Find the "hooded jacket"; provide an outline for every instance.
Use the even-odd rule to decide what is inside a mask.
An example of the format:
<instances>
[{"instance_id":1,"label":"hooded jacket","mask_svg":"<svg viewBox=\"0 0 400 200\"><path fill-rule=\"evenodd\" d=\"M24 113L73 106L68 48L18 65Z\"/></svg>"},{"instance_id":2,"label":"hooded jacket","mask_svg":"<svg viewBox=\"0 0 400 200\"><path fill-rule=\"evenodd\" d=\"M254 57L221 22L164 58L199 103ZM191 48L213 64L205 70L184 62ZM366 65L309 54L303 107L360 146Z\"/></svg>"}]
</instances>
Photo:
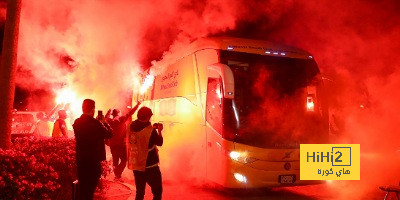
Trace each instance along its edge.
<instances>
[{"instance_id":1,"label":"hooded jacket","mask_svg":"<svg viewBox=\"0 0 400 200\"><path fill-rule=\"evenodd\" d=\"M147 168L149 167L156 166L159 162L158 149L154 146L162 146L163 142L163 137L157 133L156 129L153 129L150 122L146 122L135 120L130 124L127 132L128 136L127 135L128 158L128 168L135 170L141 169L138 171L144 171L143 167ZM148 142L147 149L139 149L139 151L144 151L148 152L146 156L146 162L145 166L133 166L134 159L138 159L132 154L133 149L144 145L140 145L134 144L133 138L133 134L139 134L138 136L149 137ZM144 159L141 155L139 159ZM146 136L147 133L150 136ZM145 132L149 131L149 133ZM146 142L148 141L143 141Z\"/></svg>"}]
</instances>

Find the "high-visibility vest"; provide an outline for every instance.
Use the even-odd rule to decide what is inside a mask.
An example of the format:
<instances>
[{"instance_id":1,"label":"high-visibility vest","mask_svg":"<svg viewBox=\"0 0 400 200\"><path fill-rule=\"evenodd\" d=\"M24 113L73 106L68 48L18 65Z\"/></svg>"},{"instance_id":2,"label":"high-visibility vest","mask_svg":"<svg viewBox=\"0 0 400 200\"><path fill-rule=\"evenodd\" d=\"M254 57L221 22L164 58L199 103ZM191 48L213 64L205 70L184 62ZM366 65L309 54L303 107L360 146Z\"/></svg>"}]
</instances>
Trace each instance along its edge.
<instances>
[{"instance_id":1,"label":"high-visibility vest","mask_svg":"<svg viewBox=\"0 0 400 200\"><path fill-rule=\"evenodd\" d=\"M37 137L51 137L51 134L48 122L42 120L38 120L36 124L36 128L34 132L34 136Z\"/></svg>"},{"instance_id":2,"label":"high-visibility vest","mask_svg":"<svg viewBox=\"0 0 400 200\"><path fill-rule=\"evenodd\" d=\"M149 142L153 129L154 128L150 125L138 132L131 131L128 127L127 134L127 146L128 168L132 170L145 171L146 167L146 163L149 151L157 147L154 147L150 149L148 148Z\"/></svg>"},{"instance_id":3,"label":"high-visibility vest","mask_svg":"<svg viewBox=\"0 0 400 200\"><path fill-rule=\"evenodd\" d=\"M58 119L54 124L53 130L52 133L52 137L62 137L64 136L61 129L66 129L65 124L66 123L60 124L60 121L62 120ZM62 126L64 127L61 127Z\"/></svg>"}]
</instances>

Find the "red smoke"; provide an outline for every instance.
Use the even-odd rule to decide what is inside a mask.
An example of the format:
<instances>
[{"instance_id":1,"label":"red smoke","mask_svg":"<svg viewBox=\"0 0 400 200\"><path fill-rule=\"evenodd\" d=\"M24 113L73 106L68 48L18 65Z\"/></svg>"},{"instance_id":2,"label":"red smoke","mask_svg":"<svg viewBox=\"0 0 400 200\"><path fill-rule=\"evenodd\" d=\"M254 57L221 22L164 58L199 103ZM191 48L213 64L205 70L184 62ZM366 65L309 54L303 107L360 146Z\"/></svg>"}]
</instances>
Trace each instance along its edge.
<instances>
[{"instance_id":1,"label":"red smoke","mask_svg":"<svg viewBox=\"0 0 400 200\"><path fill-rule=\"evenodd\" d=\"M181 0L173 1L161 0L151 1L116 1L106 0L98 1L76 0L66 1L45 0L41 1L24 1L22 9L18 62L20 68L17 80L19 85L31 89L53 88L58 90L63 84L77 91L82 98L95 98L100 108L114 107L123 104L122 100L133 87L137 72L148 66L150 61L159 59L165 50L179 50L181 45L200 37L215 35L223 35L262 39L283 43L305 49L312 54L321 68L323 76L329 78L328 85L331 105L335 115L344 122L341 135L336 136L338 142L361 143L361 181L343 182L335 182L333 189L340 188L342 196L337 198L360 198L369 191L377 189L376 184L396 183L400 180L399 153L395 153L400 147L399 125L400 96L397 90L400 86L400 58L397 54L400 47L400 3L395 0L371 1L297 1L289 0L251 1L246 0L194 1ZM361 103L366 109L360 109ZM2 11L0 17L5 16Z\"/></svg>"},{"instance_id":2,"label":"red smoke","mask_svg":"<svg viewBox=\"0 0 400 200\"><path fill-rule=\"evenodd\" d=\"M333 187L336 191L341 190L340 194L334 194L339 199L357 199L364 198L369 192L378 190L377 186L381 184L398 184L400 177L400 136L397 130L400 118L397 114L400 110L399 95L395 92L400 85L399 79L400 73L400 59L396 54L396 49L400 49L400 27L398 26L400 19L398 12L400 5L397 1L382 1L378 2L366 1L340 1L328 2L310 1L306 3L297 2L290 4L288 12L284 13L275 20L280 26L269 26L275 30L268 33L270 39L282 42L303 48L311 52L320 66L324 76L332 79L335 83L328 83L332 110L336 110L335 114L341 118L344 122L342 133L335 142L340 143L361 143L361 181L333 182ZM363 105L365 109L361 109L359 105Z\"/></svg>"}]
</instances>

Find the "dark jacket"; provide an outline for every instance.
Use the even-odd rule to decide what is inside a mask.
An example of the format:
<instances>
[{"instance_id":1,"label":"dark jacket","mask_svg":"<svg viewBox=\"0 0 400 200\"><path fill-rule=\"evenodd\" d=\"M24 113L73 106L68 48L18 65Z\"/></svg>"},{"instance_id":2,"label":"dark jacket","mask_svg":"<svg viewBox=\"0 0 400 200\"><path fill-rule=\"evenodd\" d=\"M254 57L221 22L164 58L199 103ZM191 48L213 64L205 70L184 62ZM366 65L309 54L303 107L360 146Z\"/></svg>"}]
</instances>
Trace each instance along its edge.
<instances>
[{"instance_id":1,"label":"dark jacket","mask_svg":"<svg viewBox=\"0 0 400 200\"><path fill-rule=\"evenodd\" d=\"M158 134L155 128L152 132L151 134L148 146L149 149L153 147L154 145L161 146L162 146L163 142L163 138L162 135ZM155 164L159 163L159 158L158 153L156 148L153 148L148 154L147 160L146 162L146 166L151 166ZM135 132L138 132L142 130L151 124L150 122L144 122L137 120L136 120L132 122L130 126L130 129Z\"/></svg>"},{"instance_id":2,"label":"dark jacket","mask_svg":"<svg viewBox=\"0 0 400 200\"><path fill-rule=\"evenodd\" d=\"M111 127L112 128L113 136L110 140L110 146L125 146L126 144L126 124L125 124L128 118L129 117L123 116L119 116L117 117L112 119L108 119L107 121Z\"/></svg>"},{"instance_id":3,"label":"dark jacket","mask_svg":"<svg viewBox=\"0 0 400 200\"><path fill-rule=\"evenodd\" d=\"M95 119L91 116L84 114L82 114L80 118L76 119L73 125L76 142L76 157L77 163L84 161L91 162L98 162L102 161L106 159L104 139L108 139L112 137L111 130L105 127L102 123Z\"/></svg>"},{"instance_id":4,"label":"dark jacket","mask_svg":"<svg viewBox=\"0 0 400 200\"><path fill-rule=\"evenodd\" d=\"M109 143L110 147L117 146L126 146L126 123L135 112L138 108L139 104L138 104L130 110L126 115L121 116L117 116L111 119L109 113L107 113L106 117L107 123L111 126L112 130L113 136L109 141Z\"/></svg>"}]
</instances>

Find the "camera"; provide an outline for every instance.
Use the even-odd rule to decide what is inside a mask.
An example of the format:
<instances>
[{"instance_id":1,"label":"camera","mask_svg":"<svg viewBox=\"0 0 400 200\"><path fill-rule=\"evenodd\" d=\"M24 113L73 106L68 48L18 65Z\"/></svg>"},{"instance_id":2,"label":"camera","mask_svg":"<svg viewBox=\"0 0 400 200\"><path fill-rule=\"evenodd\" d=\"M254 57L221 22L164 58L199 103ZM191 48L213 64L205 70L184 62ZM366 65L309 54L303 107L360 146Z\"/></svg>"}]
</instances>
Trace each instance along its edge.
<instances>
[{"instance_id":1,"label":"camera","mask_svg":"<svg viewBox=\"0 0 400 200\"><path fill-rule=\"evenodd\" d=\"M161 123L154 123L153 126L154 128L158 129L158 130L163 128L163 124Z\"/></svg>"},{"instance_id":2,"label":"camera","mask_svg":"<svg viewBox=\"0 0 400 200\"><path fill-rule=\"evenodd\" d=\"M99 121L103 121L104 120L104 116L102 110L98 110L98 113L97 118Z\"/></svg>"}]
</instances>

